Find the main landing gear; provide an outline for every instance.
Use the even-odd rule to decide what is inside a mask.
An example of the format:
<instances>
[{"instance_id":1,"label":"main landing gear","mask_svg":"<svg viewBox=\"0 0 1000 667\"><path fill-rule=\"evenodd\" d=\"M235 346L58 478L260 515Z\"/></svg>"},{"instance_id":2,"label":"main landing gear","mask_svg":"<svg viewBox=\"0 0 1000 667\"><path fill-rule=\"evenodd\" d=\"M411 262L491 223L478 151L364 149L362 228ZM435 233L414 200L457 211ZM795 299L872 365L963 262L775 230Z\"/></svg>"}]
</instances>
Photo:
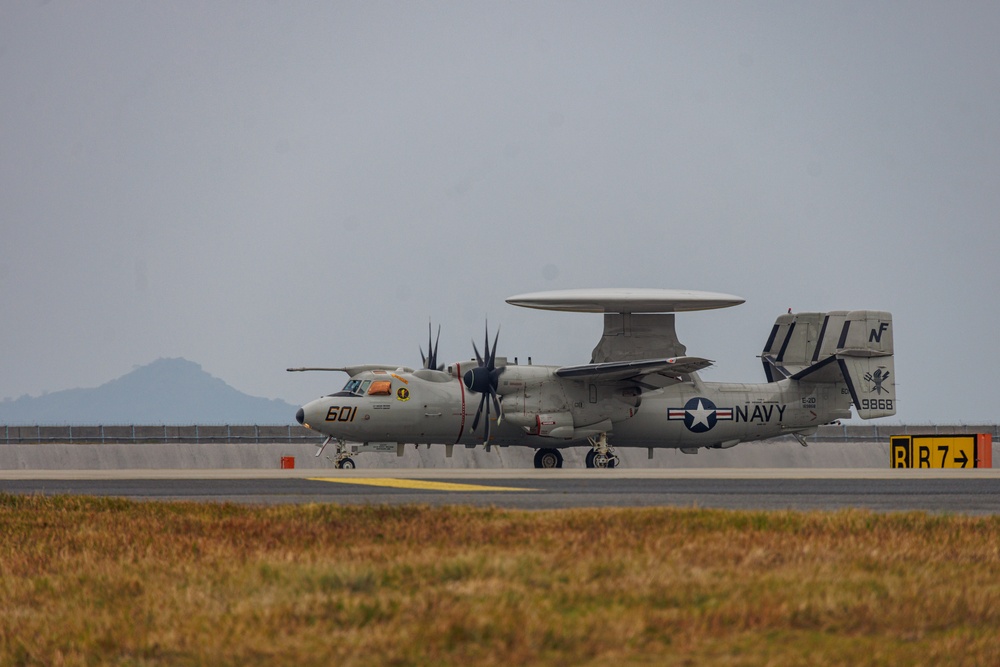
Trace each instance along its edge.
<instances>
[{"instance_id":1,"label":"main landing gear","mask_svg":"<svg viewBox=\"0 0 1000 667\"><path fill-rule=\"evenodd\" d=\"M617 468L620 464L620 459L616 454L614 448L608 445L606 432L595 438L589 438L592 449L586 453L586 468ZM537 450L534 457L534 468L563 468L563 457L560 451L554 448L543 448Z\"/></svg>"},{"instance_id":2,"label":"main landing gear","mask_svg":"<svg viewBox=\"0 0 1000 667\"><path fill-rule=\"evenodd\" d=\"M350 457L347 448L346 442L339 439L335 441L336 453L333 459L334 467L340 469L356 469L356 464ZM322 454L328 444L335 440L332 436L329 436L318 448L314 456L318 457Z\"/></svg>"},{"instance_id":3,"label":"main landing gear","mask_svg":"<svg viewBox=\"0 0 1000 667\"><path fill-rule=\"evenodd\" d=\"M534 464L535 468L561 468L563 464L563 458L561 453L558 449L550 448L544 448L537 451L534 458Z\"/></svg>"},{"instance_id":4,"label":"main landing gear","mask_svg":"<svg viewBox=\"0 0 1000 667\"><path fill-rule=\"evenodd\" d=\"M608 445L606 433L602 433L596 438L589 438L588 440L593 448L586 454L586 468L615 468L620 464L620 460L617 456L613 447Z\"/></svg>"}]
</instances>

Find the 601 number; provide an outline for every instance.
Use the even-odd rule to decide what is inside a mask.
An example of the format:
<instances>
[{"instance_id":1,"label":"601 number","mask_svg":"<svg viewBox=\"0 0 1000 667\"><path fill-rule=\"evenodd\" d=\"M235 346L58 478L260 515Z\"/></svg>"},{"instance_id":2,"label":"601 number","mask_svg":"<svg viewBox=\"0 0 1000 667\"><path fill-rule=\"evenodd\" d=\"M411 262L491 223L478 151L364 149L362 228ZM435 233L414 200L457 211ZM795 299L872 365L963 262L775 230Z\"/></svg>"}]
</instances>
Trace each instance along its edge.
<instances>
[{"instance_id":1,"label":"601 number","mask_svg":"<svg viewBox=\"0 0 1000 667\"><path fill-rule=\"evenodd\" d=\"M358 407L344 406L331 406L328 411L326 418L327 422L335 421L344 422L349 422L353 421Z\"/></svg>"}]
</instances>

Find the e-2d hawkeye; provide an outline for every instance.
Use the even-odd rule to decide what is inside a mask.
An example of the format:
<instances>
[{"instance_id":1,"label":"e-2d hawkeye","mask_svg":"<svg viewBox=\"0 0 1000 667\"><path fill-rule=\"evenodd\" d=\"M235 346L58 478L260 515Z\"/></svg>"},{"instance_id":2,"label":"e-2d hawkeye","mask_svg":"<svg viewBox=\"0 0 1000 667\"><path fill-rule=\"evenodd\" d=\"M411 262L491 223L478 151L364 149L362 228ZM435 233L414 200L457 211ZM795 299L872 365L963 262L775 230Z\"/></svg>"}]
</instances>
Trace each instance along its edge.
<instances>
[{"instance_id":1,"label":"e-2d hawkeye","mask_svg":"<svg viewBox=\"0 0 1000 667\"><path fill-rule=\"evenodd\" d=\"M419 370L399 365L369 364L331 368L295 368L288 371L320 370L343 371L351 377L342 390L305 404L295 415L301 425L328 436L316 453L318 457L331 442L336 444L335 466L354 469L353 455L364 452L395 452L402 457L404 444L445 445L448 458L457 444L468 448L520 446L535 448L535 468L560 468L563 448L587 446L586 467L610 468L620 464L616 447L647 448L651 459L656 448L677 448L686 453L697 453L700 448L729 448L741 443L793 434L801 443L820 426L851 416L851 405L862 420L894 415L896 410L892 320L889 312L866 310L782 314L777 318L760 356L768 382L757 384L704 382L697 373L713 364L708 359L687 355L675 332L675 313L730 307L744 303L743 298L719 293L654 289L590 289L541 292L510 297L506 303L527 308L604 314L604 330L589 363L571 366L521 364L496 355L499 330L490 345L488 328L481 353L473 341L474 359L438 366L437 342L428 335L428 351Z\"/></svg>"}]
</instances>

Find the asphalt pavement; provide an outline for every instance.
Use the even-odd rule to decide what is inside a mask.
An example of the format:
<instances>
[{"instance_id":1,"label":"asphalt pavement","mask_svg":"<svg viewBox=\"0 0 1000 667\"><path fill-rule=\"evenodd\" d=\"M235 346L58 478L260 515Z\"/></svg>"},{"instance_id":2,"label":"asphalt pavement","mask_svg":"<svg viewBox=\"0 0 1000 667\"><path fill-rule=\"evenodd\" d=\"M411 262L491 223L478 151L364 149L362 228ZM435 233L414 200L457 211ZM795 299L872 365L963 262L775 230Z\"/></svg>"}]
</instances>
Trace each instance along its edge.
<instances>
[{"instance_id":1,"label":"asphalt pavement","mask_svg":"<svg viewBox=\"0 0 1000 667\"><path fill-rule=\"evenodd\" d=\"M363 471L263 471L227 470L83 471L0 471L0 493L111 496L145 500L180 500L261 504L303 503L472 505L522 509L553 509L573 507L691 507L754 510L824 510L859 508L880 511L921 511L976 514L1000 514L1000 470L936 471L843 469L825 470L698 469L690 470L545 470L491 471L391 470Z\"/></svg>"}]
</instances>

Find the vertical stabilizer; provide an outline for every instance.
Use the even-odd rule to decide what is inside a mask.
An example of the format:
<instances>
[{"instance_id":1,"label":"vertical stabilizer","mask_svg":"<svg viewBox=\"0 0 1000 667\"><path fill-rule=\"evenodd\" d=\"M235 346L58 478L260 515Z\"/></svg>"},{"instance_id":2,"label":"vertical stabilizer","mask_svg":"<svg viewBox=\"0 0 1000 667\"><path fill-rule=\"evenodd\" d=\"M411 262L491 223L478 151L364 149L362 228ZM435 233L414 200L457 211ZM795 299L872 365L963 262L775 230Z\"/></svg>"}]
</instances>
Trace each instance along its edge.
<instances>
[{"instance_id":1,"label":"vertical stabilizer","mask_svg":"<svg viewBox=\"0 0 1000 667\"><path fill-rule=\"evenodd\" d=\"M798 382L846 384L858 416L864 420L896 414L895 375L893 357L893 331L891 314L883 311L858 310L817 313L784 314L778 317L761 356L769 381L789 377Z\"/></svg>"},{"instance_id":2,"label":"vertical stabilizer","mask_svg":"<svg viewBox=\"0 0 1000 667\"><path fill-rule=\"evenodd\" d=\"M889 416L896 414L895 375L893 357L893 336L891 314L883 311L853 311L847 314L838 342L836 356L841 371L850 391L858 415L862 420Z\"/></svg>"}]
</instances>

